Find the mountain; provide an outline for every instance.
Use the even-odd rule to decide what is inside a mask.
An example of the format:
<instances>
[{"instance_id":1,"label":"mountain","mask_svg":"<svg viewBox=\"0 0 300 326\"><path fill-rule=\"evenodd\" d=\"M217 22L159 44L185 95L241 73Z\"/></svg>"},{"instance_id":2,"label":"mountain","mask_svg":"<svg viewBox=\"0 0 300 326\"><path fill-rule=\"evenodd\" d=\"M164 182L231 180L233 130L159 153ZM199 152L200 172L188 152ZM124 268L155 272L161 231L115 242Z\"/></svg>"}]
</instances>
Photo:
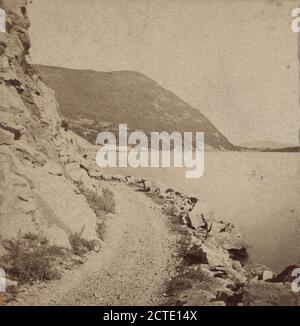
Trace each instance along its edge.
<instances>
[{"instance_id":1,"label":"mountain","mask_svg":"<svg viewBox=\"0 0 300 326\"><path fill-rule=\"evenodd\" d=\"M119 123L127 123L129 130L141 130L148 134L153 131L181 132L188 131L193 132L200 131L205 133L206 149L210 148L220 150L233 150L237 149L214 126L204 115L172 93L141 73L130 71L108 72L99 72L87 70L76 70L47 66L35 65L45 82L55 90L60 107L61 113L67 121L71 129L94 144L98 132L104 130L117 131Z\"/></svg>"}]
</instances>

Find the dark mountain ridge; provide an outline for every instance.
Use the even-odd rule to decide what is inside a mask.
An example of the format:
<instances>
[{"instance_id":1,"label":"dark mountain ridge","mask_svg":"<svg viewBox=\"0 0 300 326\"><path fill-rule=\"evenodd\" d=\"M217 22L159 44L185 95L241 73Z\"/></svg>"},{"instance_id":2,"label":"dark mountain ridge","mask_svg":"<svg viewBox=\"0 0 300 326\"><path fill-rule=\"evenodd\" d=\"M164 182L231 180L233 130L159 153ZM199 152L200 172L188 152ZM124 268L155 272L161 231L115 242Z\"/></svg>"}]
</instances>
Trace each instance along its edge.
<instances>
[{"instance_id":1,"label":"dark mountain ridge","mask_svg":"<svg viewBox=\"0 0 300 326\"><path fill-rule=\"evenodd\" d=\"M153 131L204 132L206 148L220 150L236 150L237 148L229 142L227 138L200 112L171 92L163 88L153 80L140 73L131 71L99 72L88 70L77 70L55 67L34 65L49 86L55 90L62 114L68 123L71 129L94 144L98 132L108 130L117 132L119 123L127 123L129 130L141 130L148 134Z\"/></svg>"}]
</instances>

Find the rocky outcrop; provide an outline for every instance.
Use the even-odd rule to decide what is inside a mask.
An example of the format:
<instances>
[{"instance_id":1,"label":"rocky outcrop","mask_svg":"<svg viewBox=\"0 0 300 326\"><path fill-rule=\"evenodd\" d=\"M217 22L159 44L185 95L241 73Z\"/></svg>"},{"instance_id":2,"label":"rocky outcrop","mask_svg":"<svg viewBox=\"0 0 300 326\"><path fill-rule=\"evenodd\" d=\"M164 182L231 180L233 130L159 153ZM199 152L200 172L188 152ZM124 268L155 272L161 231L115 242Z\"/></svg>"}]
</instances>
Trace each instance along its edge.
<instances>
[{"instance_id":1,"label":"rocky outcrop","mask_svg":"<svg viewBox=\"0 0 300 326\"><path fill-rule=\"evenodd\" d=\"M86 200L85 192L87 189L101 196L101 185L94 186L94 182L80 166L83 159L85 141L81 140L78 136L63 128L54 91L44 84L38 74L29 64L27 60L30 46L28 31L30 24L27 13L27 0L2 0L0 6L6 13L6 32L0 32L0 254L5 252L3 245L7 239L14 239L27 233L42 233L49 239L51 244L70 248L69 238L72 233L80 233L84 239L100 241L96 233L97 216ZM80 182L82 189L77 188Z\"/></svg>"}]
</instances>

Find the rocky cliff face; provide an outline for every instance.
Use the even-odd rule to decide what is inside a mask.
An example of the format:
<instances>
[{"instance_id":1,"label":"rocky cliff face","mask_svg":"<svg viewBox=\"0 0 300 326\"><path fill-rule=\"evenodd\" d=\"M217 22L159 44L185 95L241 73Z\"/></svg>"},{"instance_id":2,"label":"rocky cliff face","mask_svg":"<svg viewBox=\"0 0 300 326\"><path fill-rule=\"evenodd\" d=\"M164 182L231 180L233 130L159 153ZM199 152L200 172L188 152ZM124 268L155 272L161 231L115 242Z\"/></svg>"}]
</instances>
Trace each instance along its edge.
<instances>
[{"instance_id":1,"label":"rocky cliff face","mask_svg":"<svg viewBox=\"0 0 300 326\"><path fill-rule=\"evenodd\" d=\"M80 233L84 239L97 240L96 231L97 217L87 202L84 191L94 192L96 197L101 195L101 187L90 179L85 170L80 168L80 164L84 164L84 141L70 131L66 131L61 127L62 123L58 113L58 106L53 91L45 85L36 72L29 64L27 60L30 46L28 31L30 24L27 14L27 0L2 0L0 6L6 13L6 33L0 31L0 255L4 253L3 240L12 239L29 232L42 233L49 239L52 244L66 247L70 247L69 236L73 233Z\"/></svg>"}]
</instances>

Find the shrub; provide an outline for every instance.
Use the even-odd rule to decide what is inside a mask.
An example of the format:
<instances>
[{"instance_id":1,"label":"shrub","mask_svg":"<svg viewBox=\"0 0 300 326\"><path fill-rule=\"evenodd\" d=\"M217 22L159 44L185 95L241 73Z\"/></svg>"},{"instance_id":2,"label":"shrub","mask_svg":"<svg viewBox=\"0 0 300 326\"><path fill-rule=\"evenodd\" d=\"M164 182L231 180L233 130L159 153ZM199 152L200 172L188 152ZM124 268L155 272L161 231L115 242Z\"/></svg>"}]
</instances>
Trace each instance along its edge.
<instances>
[{"instance_id":1,"label":"shrub","mask_svg":"<svg viewBox=\"0 0 300 326\"><path fill-rule=\"evenodd\" d=\"M173 295L190 288L192 288L193 284L192 280L189 278L182 276L178 276L176 277L170 281L167 287L167 291L168 293Z\"/></svg>"},{"instance_id":2,"label":"shrub","mask_svg":"<svg viewBox=\"0 0 300 326\"><path fill-rule=\"evenodd\" d=\"M70 243L72 247L73 253L79 256L82 256L88 252L94 249L94 246L93 241L89 241L81 237L81 233L75 232L77 233L72 233L69 238Z\"/></svg>"},{"instance_id":3,"label":"shrub","mask_svg":"<svg viewBox=\"0 0 300 326\"><path fill-rule=\"evenodd\" d=\"M61 277L54 266L56 259L65 255L64 251L60 248L55 246L50 246L47 239L31 233L29 233L15 240L5 241L5 248L9 251L7 255L1 258L1 263L10 278L18 280L21 283L25 283L31 281L35 281L39 280L43 281L55 279Z\"/></svg>"},{"instance_id":4,"label":"shrub","mask_svg":"<svg viewBox=\"0 0 300 326\"><path fill-rule=\"evenodd\" d=\"M161 205L161 206L165 204L166 202L165 198L161 195L154 194L149 192L150 193L146 193L146 195L152 199L156 204Z\"/></svg>"},{"instance_id":5,"label":"shrub","mask_svg":"<svg viewBox=\"0 0 300 326\"><path fill-rule=\"evenodd\" d=\"M99 223L97 223L96 228L96 232L99 238L103 241L104 241L104 237L106 230L106 223L103 221Z\"/></svg>"},{"instance_id":6,"label":"shrub","mask_svg":"<svg viewBox=\"0 0 300 326\"><path fill-rule=\"evenodd\" d=\"M172 217L176 217L177 215L177 211L174 205L173 205L169 203L165 203L164 207L163 208L163 213L168 216Z\"/></svg>"},{"instance_id":7,"label":"shrub","mask_svg":"<svg viewBox=\"0 0 300 326\"><path fill-rule=\"evenodd\" d=\"M79 184L79 190L80 188L83 192L86 198L88 203L91 208L95 213L97 217L101 218L103 217L105 213L115 213L115 203L114 199L113 194L110 190L105 188L102 190L103 194L104 195L100 196L95 192L89 191L85 191Z\"/></svg>"},{"instance_id":8,"label":"shrub","mask_svg":"<svg viewBox=\"0 0 300 326\"><path fill-rule=\"evenodd\" d=\"M67 132L69 129L69 125L67 121L63 120L61 124L61 126L64 130L65 131Z\"/></svg>"},{"instance_id":9,"label":"shrub","mask_svg":"<svg viewBox=\"0 0 300 326\"><path fill-rule=\"evenodd\" d=\"M102 197L100 197L99 204L99 208L103 211L107 213L115 213L115 203L114 199L113 192L108 189L104 188Z\"/></svg>"}]
</instances>

